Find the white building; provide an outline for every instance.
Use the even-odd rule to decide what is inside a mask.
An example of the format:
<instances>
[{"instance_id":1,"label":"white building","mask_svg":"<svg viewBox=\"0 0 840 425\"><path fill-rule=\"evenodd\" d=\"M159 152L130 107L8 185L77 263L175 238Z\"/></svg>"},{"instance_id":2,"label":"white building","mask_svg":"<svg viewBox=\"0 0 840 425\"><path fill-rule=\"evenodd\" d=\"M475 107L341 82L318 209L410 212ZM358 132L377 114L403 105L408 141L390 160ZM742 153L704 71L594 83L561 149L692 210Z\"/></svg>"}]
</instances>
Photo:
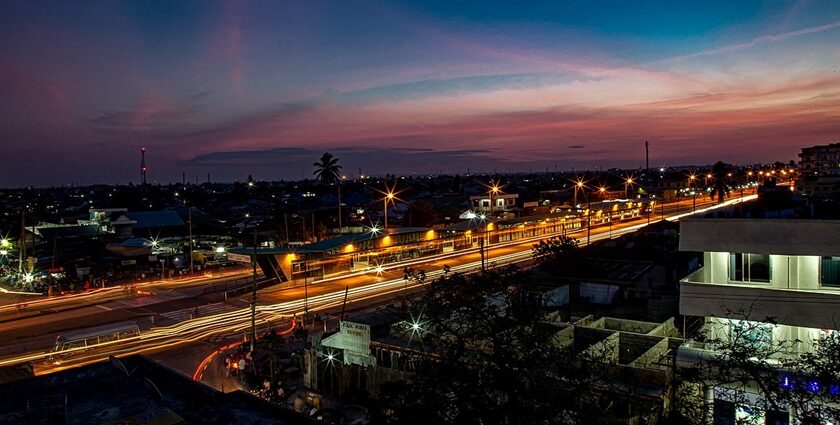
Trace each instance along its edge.
<instances>
[{"instance_id":1,"label":"white building","mask_svg":"<svg viewBox=\"0 0 840 425\"><path fill-rule=\"evenodd\" d=\"M470 197L470 205L473 210L486 213L491 211L494 212L503 212L515 209L516 205L516 199L518 198L518 194L500 194L502 193L492 195L492 209L491 206L491 198L489 194L478 195Z\"/></svg>"},{"instance_id":2,"label":"white building","mask_svg":"<svg viewBox=\"0 0 840 425\"><path fill-rule=\"evenodd\" d=\"M706 318L703 331L708 337L727 340L734 329L748 325L756 335L749 338L759 343L800 340L799 350L806 351L828 333L840 329L840 221L815 220L727 219L690 219L681 222L680 250L704 252L703 266L681 281L679 308L681 314ZM681 351L701 349L688 343ZM719 397L717 391L709 397Z\"/></svg>"},{"instance_id":3,"label":"white building","mask_svg":"<svg viewBox=\"0 0 840 425\"><path fill-rule=\"evenodd\" d=\"M680 250L704 252L704 266L681 281L680 314L694 316L727 317L728 313L750 308L751 316L759 320L771 317L790 328L840 329L840 221L820 220L720 219L696 219L683 221L681 225Z\"/></svg>"}]
</instances>

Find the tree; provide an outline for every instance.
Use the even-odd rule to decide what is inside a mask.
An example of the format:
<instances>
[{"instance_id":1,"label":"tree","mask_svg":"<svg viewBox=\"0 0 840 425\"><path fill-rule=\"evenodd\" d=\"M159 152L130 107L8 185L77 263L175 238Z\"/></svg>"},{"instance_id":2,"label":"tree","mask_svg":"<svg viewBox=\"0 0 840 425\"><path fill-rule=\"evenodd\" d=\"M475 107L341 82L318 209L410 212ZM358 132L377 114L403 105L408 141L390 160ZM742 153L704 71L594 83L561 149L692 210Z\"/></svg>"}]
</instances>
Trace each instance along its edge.
<instances>
[{"instance_id":1,"label":"tree","mask_svg":"<svg viewBox=\"0 0 840 425\"><path fill-rule=\"evenodd\" d=\"M565 236L555 236L555 237L540 240L537 244L533 245L532 250L535 259L541 260L544 264L559 261L563 256L567 256L578 250L579 245L577 240L573 238Z\"/></svg>"},{"instance_id":2,"label":"tree","mask_svg":"<svg viewBox=\"0 0 840 425\"><path fill-rule=\"evenodd\" d=\"M562 273L567 276L586 277L596 277L600 271L598 267L592 266L587 258L580 250L578 240L574 238L566 236L557 236L550 238L541 240L531 248L534 257L539 263L540 268L549 272Z\"/></svg>"},{"instance_id":3,"label":"tree","mask_svg":"<svg viewBox=\"0 0 840 425\"><path fill-rule=\"evenodd\" d=\"M384 385L380 399L392 413L390 423L409 424L581 424L609 423L610 417L604 405L592 392L599 368L587 366L575 351L562 348L555 337L557 329L543 324L543 315L540 309L523 307L521 291L531 275L514 268L499 271L493 270L470 276L456 273L430 283L421 299L409 307L406 316L412 317L412 349L431 354L413 357L414 372L410 382L394 382Z\"/></svg>"},{"instance_id":4,"label":"tree","mask_svg":"<svg viewBox=\"0 0 840 425\"><path fill-rule=\"evenodd\" d=\"M320 183L325 185L336 184L338 196L338 219L339 233L342 233L341 187L341 176L340 172L343 166L338 165L338 158L335 158L332 154L325 152L321 157L319 162L312 163L315 168L313 174Z\"/></svg>"},{"instance_id":5,"label":"tree","mask_svg":"<svg viewBox=\"0 0 840 425\"><path fill-rule=\"evenodd\" d=\"M408 208L407 215L408 226L427 227L434 223L437 213L434 207L430 202L423 200L418 200L411 203Z\"/></svg>"},{"instance_id":6,"label":"tree","mask_svg":"<svg viewBox=\"0 0 840 425\"><path fill-rule=\"evenodd\" d=\"M730 196L730 188L727 182L729 178L727 165L721 161L717 161L713 166L711 171L713 182L711 194L712 199L717 198L717 203L722 203L726 197Z\"/></svg>"},{"instance_id":7,"label":"tree","mask_svg":"<svg viewBox=\"0 0 840 425\"><path fill-rule=\"evenodd\" d=\"M670 419L673 423L698 424L708 423L715 416L724 421L733 421L736 409L752 412L752 417L742 417L734 424L758 424L757 417L787 417L788 408L792 409L799 423L806 424L836 423L840 416L840 338L837 332L829 331L819 341L777 338L773 336L777 323L771 316L761 321L749 321L749 309L726 313L739 319L710 319L703 334L695 338L695 346L702 345L696 364L678 369L679 389L676 394L677 399L671 404L677 408ZM708 389L714 389L719 402L715 405L709 404L705 396Z\"/></svg>"}]
</instances>

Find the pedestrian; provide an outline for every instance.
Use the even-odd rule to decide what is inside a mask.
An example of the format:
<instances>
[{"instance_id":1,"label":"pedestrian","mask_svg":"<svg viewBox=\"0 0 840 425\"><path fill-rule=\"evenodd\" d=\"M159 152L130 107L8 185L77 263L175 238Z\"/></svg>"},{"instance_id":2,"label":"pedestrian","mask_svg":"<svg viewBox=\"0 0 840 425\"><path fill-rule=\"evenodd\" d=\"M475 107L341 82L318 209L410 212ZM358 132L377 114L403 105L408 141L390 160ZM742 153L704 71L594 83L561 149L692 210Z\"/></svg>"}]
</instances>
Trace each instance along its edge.
<instances>
[{"instance_id":1,"label":"pedestrian","mask_svg":"<svg viewBox=\"0 0 840 425\"><path fill-rule=\"evenodd\" d=\"M225 376L228 377L230 376L231 361L231 357L229 355L225 357Z\"/></svg>"},{"instance_id":2,"label":"pedestrian","mask_svg":"<svg viewBox=\"0 0 840 425\"><path fill-rule=\"evenodd\" d=\"M239 362L238 363L238 367L240 371L240 373L244 373L246 366L247 362L246 362L245 358L240 358Z\"/></svg>"}]
</instances>

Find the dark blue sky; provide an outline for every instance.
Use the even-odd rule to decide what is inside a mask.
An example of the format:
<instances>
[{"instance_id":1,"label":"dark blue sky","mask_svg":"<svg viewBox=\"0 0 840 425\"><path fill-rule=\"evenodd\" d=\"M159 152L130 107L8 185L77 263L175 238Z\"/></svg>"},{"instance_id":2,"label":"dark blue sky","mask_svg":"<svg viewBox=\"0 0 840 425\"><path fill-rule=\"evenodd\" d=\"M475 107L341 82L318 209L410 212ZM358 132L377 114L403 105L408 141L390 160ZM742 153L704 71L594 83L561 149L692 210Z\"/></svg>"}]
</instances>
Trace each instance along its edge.
<instances>
[{"instance_id":1,"label":"dark blue sky","mask_svg":"<svg viewBox=\"0 0 840 425\"><path fill-rule=\"evenodd\" d=\"M3 2L0 6L0 132L4 166L0 186L136 181L139 146L147 146L151 178L177 182L182 174L228 180L252 174L260 178L309 176L311 163L325 150L336 152L349 172L386 173L542 168L633 167L643 163L643 140L651 140L654 164L705 163L719 159L744 162L794 159L800 146L829 142L840 136L840 7L836 1L625 2L487 1L476 2L270 1Z\"/></svg>"}]
</instances>

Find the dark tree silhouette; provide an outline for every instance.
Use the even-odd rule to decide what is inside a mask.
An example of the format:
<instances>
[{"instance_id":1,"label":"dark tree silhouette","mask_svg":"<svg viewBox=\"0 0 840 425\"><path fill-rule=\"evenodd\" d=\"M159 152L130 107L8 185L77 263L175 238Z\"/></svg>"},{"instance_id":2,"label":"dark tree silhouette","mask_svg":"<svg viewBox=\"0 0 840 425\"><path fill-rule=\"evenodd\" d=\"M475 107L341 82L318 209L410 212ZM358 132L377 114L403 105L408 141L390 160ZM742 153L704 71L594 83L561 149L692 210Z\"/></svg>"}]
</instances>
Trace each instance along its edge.
<instances>
[{"instance_id":1,"label":"dark tree silhouette","mask_svg":"<svg viewBox=\"0 0 840 425\"><path fill-rule=\"evenodd\" d=\"M713 165L711 173L713 181L711 195L712 199L717 198L717 203L722 203L726 197L730 196L730 188L728 182L729 178L728 173L728 166L720 160Z\"/></svg>"},{"instance_id":2,"label":"dark tree silhouette","mask_svg":"<svg viewBox=\"0 0 840 425\"><path fill-rule=\"evenodd\" d=\"M420 325L414 334L411 349L435 354L412 359L413 371L410 381L391 382L383 385L381 399L391 414L387 422L402 424L587 424L614 423L612 415L591 389L604 378L599 372L605 368L592 367L593 362L602 362L597 353L590 359L557 344L555 328L543 325L543 313L524 302L524 286L529 278L528 273L512 268L504 270L491 270L471 277L456 273L430 283L421 299L408 308L406 314Z\"/></svg>"},{"instance_id":3,"label":"dark tree silhouette","mask_svg":"<svg viewBox=\"0 0 840 425\"><path fill-rule=\"evenodd\" d=\"M724 400L735 406L747 407L756 417L781 414L786 419L790 408L800 424L820 424L837 421L840 416L840 395L836 389L840 378L840 335L836 331L826 332L820 340L804 341L797 339L774 338L772 334L777 322L772 316L759 321L751 321L750 308L728 312L726 316L741 318L737 320L719 319L707 321L708 332L694 338L695 347L702 346L703 354L696 357L693 365L683 364L677 371L676 379L679 385L671 405L674 410L668 423L691 424L706 424L713 409L713 403L705 397L706 390L726 388L721 393ZM749 418L728 423L749 424L756 423ZM732 421L733 417L721 418Z\"/></svg>"},{"instance_id":4,"label":"dark tree silhouette","mask_svg":"<svg viewBox=\"0 0 840 425\"><path fill-rule=\"evenodd\" d=\"M339 232L342 233L341 189L341 177L340 173L342 166L338 165L338 158L335 158L331 153L326 152L321 156L320 161L312 164L315 168L313 174L320 183L327 185L335 183L337 187L338 199L338 220Z\"/></svg>"},{"instance_id":5,"label":"dark tree silhouette","mask_svg":"<svg viewBox=\"0 0 840 425\"><path fill-rule=\"evenodd\" d=\"M408 226L414 226L425 227L434 223L437 213L434 207L430 202L423 200L418 200L410 203L407 213Z\"/></svg>"}]
</instances>

